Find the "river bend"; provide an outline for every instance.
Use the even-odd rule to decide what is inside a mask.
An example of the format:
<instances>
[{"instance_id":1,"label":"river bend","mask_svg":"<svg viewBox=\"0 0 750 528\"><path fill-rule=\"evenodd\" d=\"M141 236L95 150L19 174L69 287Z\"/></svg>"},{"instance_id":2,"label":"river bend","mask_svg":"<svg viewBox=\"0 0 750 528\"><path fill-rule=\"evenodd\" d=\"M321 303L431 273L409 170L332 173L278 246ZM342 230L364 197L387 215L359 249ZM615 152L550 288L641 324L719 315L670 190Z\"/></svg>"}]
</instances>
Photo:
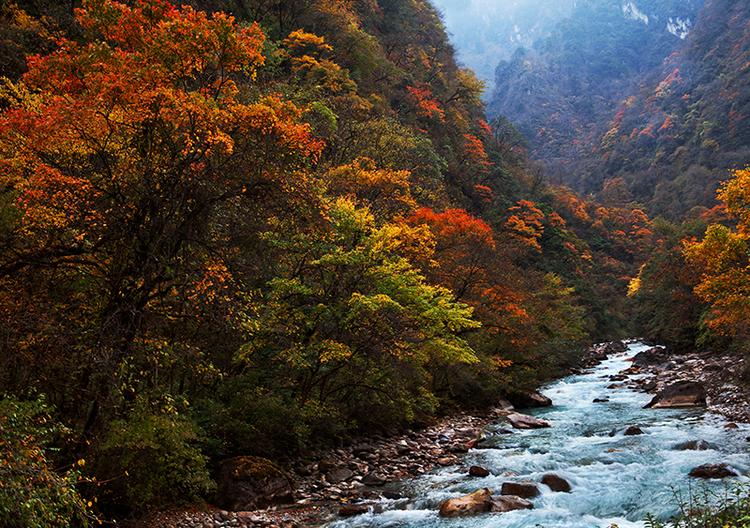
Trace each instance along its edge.
<instances>
[{"instance_id":1,"label":"river bend","mask_svg":"<svg viewBox=\"0 0 750 528\"><path fill-rule=\"evenodd\" d=\"M465 456L464 465L441 469L400 484L395 490L410 498L383 501L370 513L328 524L328 528L514 528L542 526L546 528L605 528L615 523L619 528L642 527L647 513L665 520L676 511L675 494L687 495L703 486L723 490L727 483L717 481L699 482L686 476L692 468L708 462L726 462L744 474L750 467L747 438L750 434L750 427L741 423L739 429L725 429L726 420L703 409L642 409L652 396L622 388L607 388L613 384L608 378L630 366L627 359L649 347L635 342L626 352L609 358L591 372L568 377L551 384L541 391L555 403L552 407L527 411L532 415L549 422L552 428L503 433L509 427L502 419L486 428L490 438L481 444L492 448L473 450ZM541 484L542 494L532 500L535 509L504 513L490 513L469 517L449 519L438 517L437 510L442 501L488 487L498 495L504 481L539 481L545 473L555 473L569 481L572 487L571 493L554 493ZM695 440L705 440L712 448L701 451L678 450L677 446ZM469 477L467 467L478 464L490 470L490 476L483 478ZM630 425L641 427L644 435L624 436L623 431ZM731 480L748 481L747 476ZM594 403L596 398L610 401Z\"/></svg>"}]
</instances>

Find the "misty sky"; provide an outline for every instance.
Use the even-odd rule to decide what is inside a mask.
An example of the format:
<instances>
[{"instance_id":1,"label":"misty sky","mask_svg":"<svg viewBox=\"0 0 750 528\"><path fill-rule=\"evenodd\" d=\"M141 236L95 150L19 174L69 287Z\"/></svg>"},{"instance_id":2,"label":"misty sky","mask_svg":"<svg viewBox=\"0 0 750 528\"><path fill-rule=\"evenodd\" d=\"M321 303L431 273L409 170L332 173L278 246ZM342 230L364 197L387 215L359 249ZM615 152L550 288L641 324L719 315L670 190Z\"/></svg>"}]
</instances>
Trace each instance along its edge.
<instances>
[{"instance_id":1,"label":"misty sky","mask_svg":"<svg viewBox=\"0 0 750 528\"><path fill-rule=\"evenodd\" d=\"M577 0L432 0L433 5L443 14L443 20L454 44L457 48L459 61L472 69L482 78L491 83L494 79L494 70L500 60L508 59L519 46L530 47L536 39L548 32L554 27L555 23L570 14Z\"/></svg>"}]
</instances>

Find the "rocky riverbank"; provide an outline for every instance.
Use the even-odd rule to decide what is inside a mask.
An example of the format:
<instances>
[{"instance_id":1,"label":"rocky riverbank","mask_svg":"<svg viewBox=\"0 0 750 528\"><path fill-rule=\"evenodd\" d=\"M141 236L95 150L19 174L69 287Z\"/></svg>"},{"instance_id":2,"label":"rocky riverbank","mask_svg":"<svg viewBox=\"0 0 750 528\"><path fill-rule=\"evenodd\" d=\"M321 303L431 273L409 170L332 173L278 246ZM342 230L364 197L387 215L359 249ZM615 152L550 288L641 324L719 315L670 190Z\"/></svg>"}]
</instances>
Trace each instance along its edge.
<instances>
[{"instance_id":1,"label":"rocky riverbank","mask_svg":"<svg viewBox=\"0 0 750 528\"><path fill-rule=\"evenodd\" d=\"M728 420L736 422L750 423L750 387L743 379L747 364L743 357L735 355L717 355L710 351L693 352L686 354L672 354L661 347L655 347L635 355L631 367L621 373L625 377L621 382L628 388L653 394L657 394L665 388L680 382L693 382L701 387L705 392L706 407L709 411L723 416ZM630 379L630 375L647 375L635 380Z\"/></svg>"},{"instance_id":2,"label":"rocky riverbank","mask_svg":"<svg viewBox=\"0 0 750 528\"><path fill-rule=\"evenodd\" d=\"M384 491L384 486L395 481L417 477L435 468L463 464L461 455L475 445L485 426L504 411L500 408L497 412L478 415L457 415L423 431L407 431L403 434L388 438L375 436L343 448L313 450L309 461L300 461L293 470L294 489L292 505L281 505L272 510L231 512L210 507L203 510L160 512L152 515L138 523L138 528L170 528L277 527L284 528L313 526L340 516L354 515L373 507L381 500L398 500L400 496Z\"/></svg>"},{"instance_id":3,"label":"rocky riverbank","mask_svg":"<svg viewBox=\"0 0 750 528\"><path fill-rule=\"evenodd\" d=\"M260 527L299 528L317 525L343 516L356 515L368 509L376 509L389 500L400 500L399 496L387 491L389 483L417 477L435 468L456 465L465 466L462 455L471 449L481 447L479 442L484 426L509 413L507 406L484 414L453 416L424 431L409 431L389 438L374 436L345 447L314 450L307 461L299 461L291 470L294 483L290 498L294 503L265 510L232 512L212 507L189 511L183 510L157 513L138 523L138 528L187 528ZM739 382L746 368L744 359L736 356L716 356L708 351L681 355L671 354L658 346L635 356L630 367L612 379L613 383L632 390L657 393L667 386L686 381L699 383L704 390L708 410L724 416L730 421L750 423L750 394L745 386ZM591 348L586 367L591 367L611 354L624 352L626 348L621 342Z\"/></svg>"}]
</instances>

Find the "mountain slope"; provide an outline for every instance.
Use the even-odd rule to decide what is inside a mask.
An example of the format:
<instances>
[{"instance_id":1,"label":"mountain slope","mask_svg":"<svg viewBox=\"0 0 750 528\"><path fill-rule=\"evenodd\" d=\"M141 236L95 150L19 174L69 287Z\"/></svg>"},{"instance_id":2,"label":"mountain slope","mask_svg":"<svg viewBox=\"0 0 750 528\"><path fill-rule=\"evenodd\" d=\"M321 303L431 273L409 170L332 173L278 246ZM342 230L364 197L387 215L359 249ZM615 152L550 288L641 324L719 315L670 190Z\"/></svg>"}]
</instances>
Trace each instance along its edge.
<instances>
[{"instance_id":1,"label":"mountain slope","mask_svg":"<svg viewBox=\"0 0 750 528\"><path fill-rule=\"evenodd\" d=\"M530 141L532 157L546 164L550 177L586 194L601 193L607 182L621 177L635 200L648 205L651 216L664 215L675 219L697 205L708 207L715 205L714 190L728 169L747 163L746 140L746 39L747 9L743 3L726 0L707 3L656 2L648 10L612 2L586 2L547 39L536 43L532 50L521 50L509 61L501 62L497 70L497 88L490 98L488 114L501 113L516 123Z\"/></svg>"}]
</instances>

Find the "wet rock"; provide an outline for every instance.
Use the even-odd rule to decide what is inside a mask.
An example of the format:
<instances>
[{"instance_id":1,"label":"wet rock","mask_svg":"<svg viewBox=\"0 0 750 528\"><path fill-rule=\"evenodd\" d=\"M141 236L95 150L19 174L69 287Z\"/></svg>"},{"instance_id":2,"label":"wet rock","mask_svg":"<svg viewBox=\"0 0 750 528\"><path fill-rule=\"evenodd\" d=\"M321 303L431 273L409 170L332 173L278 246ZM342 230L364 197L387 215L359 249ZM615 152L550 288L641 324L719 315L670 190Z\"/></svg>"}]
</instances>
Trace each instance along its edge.
<instances>
[{"instance_id":1,"label":"wet rock","mask_svg":"<svg viewBox=\"0 0 750 528\"><path fill-rule=\"evenodd\" d=\"M236 518L245 523L258 524L262 523L262 519L253 512L245 511L236 512Z\"/></svg>"},{"instance_id":2,"label":"wet rock","mask_svg":"<svg viewBox=\"0 0 750 528\"><path fill-rule=\"evenodd\" d=\"M514 413L506 417L513 427L520 429L530 429L552 427L548 422L526 415L518 413Z\"/></svg>"},{"instance_id":3,"label":"wet rock","mask_svg":"<svg viewBox=\"0 0 750 528\"><path fill-rule=\"evenodd\" d=\"M669 358L664 349L658 347L654 347L645 351L640 352L634 356L632 363L633 367L645 367L661 365L667 362Z\"/></svg>"},{"instance_id":4,"label":"wet rock","mask_svg":"<svg viewBox=\"0 0 750 528\"><path fill-rule=\"evenodd\" d=\"M612 341L614 342L607 343L604 348L604 351L607 355L619 353L623 352L627 350L627 345L622 341Z\"/></svg>"},{"instance_id":5,"label":"wet rock","mask_svg":"<svg viewBox=\"0 0 750 528\"><path fill-rule=\"evenodd\" d=\"M737 429L740 427L735 423L729 423L723 426L726 429Z\"/></svg>"},{"instance_id":6,"label":"wet rock","mask_svg":"<svg viewBox=\"0 0 750 528\"><path fill-rule=\"evenodd\" d=\"M403 498L405 497L401 494L396 492L384 491L382 494L383 497L390 500L398 500Z\"/></svg>"},{"instance_id":7,"label":"wet rock","mask_svg":"<svg viewBox=\"0 0 750 528\"><path fill-rule=\"evenodd\" d=\"M537 485L533 483L521 482L506 482L502 484L501 495L512 495L524 498L532 498L539 495L540 491Z\"/></svg>"},{"instance_id":8,"label":"wet rock","mask_svg":"<svg viewBox=\"0 0 750 528\"><path fill-rule=\"evenodd\" d=\"M530 408L547 407L552 405L552 400L538 392L535 391L531 392L522 392L509 394L506 399L516 408Z\"/></svg>"},{"instance_id":9,"label":"wet rock","mask_svg":"<svg viewBox=\"0 0 750 528\"><path fill-rule=\"evenodd\" d=\"M480 466L475 465L470 467L469 474L470 476L479 477L485 477L489 476L490 472L489 470L485 468Z\"/></svg>"},{"instance_id":10,"label":"wet rock","mask_svg":"<svg viewBox=\"0 0 750 528\"><path fill-rule=\"evenodd\" d=\"M384 485L387 481L387 478L379 474L374 473L370 473L362 478L362 483L367 486L376 487Z\"/></svg>"},{"instance_id":11,"label":"wet rock","mask_svg":"<svg viewBox=\"0 0 750 528\"><path fill-rule=\"evenodd\" d=\"M354 475L353 471L347 468L343 467L337 467L328 472L325 476L325 480L330 484L337 484L351 479Z\"/></svg>"},{"instance_id":12,"label":"wet rock","mask_svg":"<svg viewBox=\"0 0 750 528\"><path fill-rule=\"evenodd\" d=\"M376 449L372 445L368 444L361 444L356 446L352 449L352 456L359 458L363 455L367 455L372 453Z\"/></svg>"},{"instance_id":13,"label":"wet rock","mask_svg":"<svg viewBox=\"0 0 750 528\"><path fill-rule=\"evenodd\" d=\"M603 403L608 402L610 401L608 397L605 397L601 398L595 398L593 401L593 403Z\"/></svg>"},{"instance_id":14,"label":"wet rock","mask_svg":"<svg viewBox=\"0 0 750 528\"><path fill-rule=\"evenodd\" d=\"M492 499L493 492L488 487L473 493L460 497L447 500L441 506L439 510L439 515L443 517L455 517L475 514L492 510L494 503Z\"/></svg>"},{"instance_id":15,"label":"wet rock","mask_svg":"<svg viewBox=\"0 0 750 528\"><path fill-rule=\"evenodd\" d=\"M507 512L516 510L529 509L533 509L533 504L529 501L517 496L501 496L493 499L492 507L490 511L495 512Z\"/></svg>"},{"instance_id":16,"label":"wet rock","mask_svg":"<svg viewBox=\"0 0 750 528\"><path fill-rule=\"evenodd\" d=\"M323 459L318 462L318 470L324 473L333 470L339 466L339 462L335 460L331 459Z\"/></svg>"},{"instance_id":17,"label":"wet rock","mask_svg":"<svg viewBox=\"0 0 750 528\"><path fill-rule=\"evenodd\" d=\"M726 463L707 463L692 469L689 474L690 477L708 479L715 479L724 478L732 476L738 476L738 473Z\"/></svg>"},{"instance_id":18,"label":"wet rock","mask_svg":"<svg viewBox=\"0 0 750 528\"><path fill-rule=\"evenodd\" d=\"M640 427L635 426L630 426L623 432L624 436L630 436L641 435L645 433L639 428Z\"/></svg>"},{"instance_id":19,"label":"wet rock","mask_svg":"<svg viewBox=\"0 0 750 528\"><path fill-rule=\"evenodd\" d=\"M250 511L293 502L292 486L288 477L276 464L264 458L248 456L240 456L223 461L220 465L216 478L217 486L216 505L220 508L232 511Z\"/></svg>"},{"instance_id":20,"label":"wet rock","mask_svg":"<svg viewBox=\"0 0 750 528\"><path fill-rule=\"evenodd\" d=\"M711 445L707 442L703 440L694 440L689 442L676 446L675 450L694 450L699 451L712 449Z\"/></svg>"},{"instance_id":21,"label":"wet rock","mask_svg":"<svg viewBox=\"0 0 750 528\"><path fill-rule=\"evenodd\" d=\"M695 381L679 381L666 387L657 393L654 397L644 408L663 408L686 407L700 406L706 404L706 393L702 383Z\"/></svg>"},{"instance_id":22,"label":"wet rock","mask_svg":"<svg viewBox=\"0 0 750 528\"><path fill-rule=\"evenodd\" d=\"M342 507L339 511L339 515L343 517L350 517L360 515L369 512L369 507L365 505L347 505Z\"/></svg>"},{"instance_id":23,"label":"wet rock","mask_svg":"<svg viewBox=\"0 0 750 528\"><path fill-rule=\"evenodd\" d=\"M549 487L552 491L557 492L571 492L571 486L567 480L555 474L546 474L541 478L541 483Z\"/></svg>"}]
</instances>

